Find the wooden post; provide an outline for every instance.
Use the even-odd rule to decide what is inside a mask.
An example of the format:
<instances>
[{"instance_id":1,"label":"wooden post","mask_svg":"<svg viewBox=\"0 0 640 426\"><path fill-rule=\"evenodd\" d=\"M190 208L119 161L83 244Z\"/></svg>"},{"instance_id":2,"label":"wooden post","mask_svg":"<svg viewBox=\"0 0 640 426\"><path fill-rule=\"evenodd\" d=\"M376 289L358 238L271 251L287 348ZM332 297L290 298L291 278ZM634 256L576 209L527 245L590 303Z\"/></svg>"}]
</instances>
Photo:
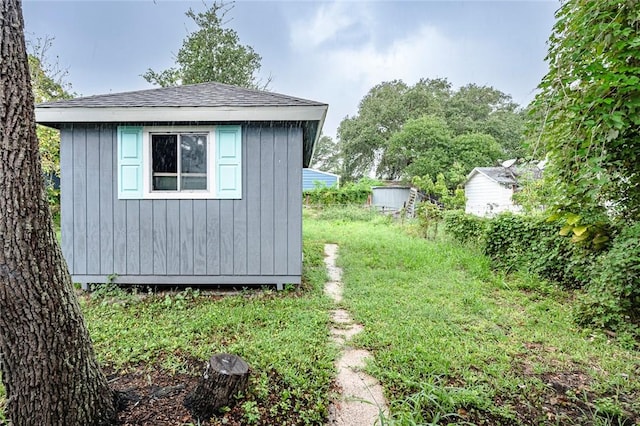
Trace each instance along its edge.
<instances>
[{"instance_id":1,"label":"wooden post","mask_svg":"<svg viewBox=\"0 0 640 426\"><path fill-rule=\"evenodd\" d=\"M222 407L230 405L234 396L248 388L249 366L241 357L230 354L217 354L212 356L198 385L185 399L184 404L189 410L194 418L200 421L208 420Z\"/></svg>"}]
</instances>

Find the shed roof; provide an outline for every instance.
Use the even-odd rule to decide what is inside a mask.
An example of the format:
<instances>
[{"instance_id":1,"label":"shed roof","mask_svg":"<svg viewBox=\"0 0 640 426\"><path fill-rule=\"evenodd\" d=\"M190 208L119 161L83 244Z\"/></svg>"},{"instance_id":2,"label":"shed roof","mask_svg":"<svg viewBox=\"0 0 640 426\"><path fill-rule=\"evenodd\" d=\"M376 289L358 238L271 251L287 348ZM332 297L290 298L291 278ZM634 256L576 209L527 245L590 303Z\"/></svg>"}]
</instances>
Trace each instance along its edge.
<instances>
[{"instance_id":1,"label":"shed roof","mask_svg":"<svg viewBox=\"0 0 640 426\"><path fill-rule=\"evenodd\" d=\"M214 82L158 88L127 92L98 95L42 103L36 106L41 109L58 108L95 108L118 107L252 107L279 106L327 106L322 103L276 93L251 89Z\"/></svg>"},{"instance_id":2,"label":"shed roof","mask_svg":"<svg viewBox=\"0 0 640 426\"><path fill-rule=\"evenodd\" d=\"M479 173L496 182L503 185L513 185L517 183L514 175L512 171L507 168L503 167L475 167L467 177L467 182L475 175Z\"/></svg>"},{"instance_id":3,"label":"shed roof","mask_svg":"<svg viewBox=\"0 0 640 426\"><path fill-rule=\"evenodd\" d=\"M237 122L260 121L290 121L302 123L304 150L303 166L308 166L312 155L315 143L318 139L326 116L328 104L266 91L245 88L213 82L196 84L91 96L43 103L36 105L36 119L38 123L58 128L64 123L149 122Z\"/></svg>"}]
</instances>

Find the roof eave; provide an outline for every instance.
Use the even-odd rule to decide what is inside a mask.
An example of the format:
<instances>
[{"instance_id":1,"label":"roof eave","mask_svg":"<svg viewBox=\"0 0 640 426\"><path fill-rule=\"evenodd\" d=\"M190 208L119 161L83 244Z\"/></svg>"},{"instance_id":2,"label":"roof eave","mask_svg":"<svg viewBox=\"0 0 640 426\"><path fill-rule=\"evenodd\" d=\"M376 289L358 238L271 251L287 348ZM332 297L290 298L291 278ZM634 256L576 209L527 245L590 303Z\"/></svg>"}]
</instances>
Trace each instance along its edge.
<instances>
[{"instance_id":1,"label":"roof eave","mask_svg":"<svg viewBox=\"0 0 640 426\"><path fill-rule=\"evenodd\" d=\"M219 122L252 121L319 121L321 130L327 111L327 105L320 105L310 106L268 106L246 107L35 107L36 122L44 125L66 123L136 122L183 122L196 121ZM319 130L314 140L319 139Z\"/></svg>"}]
</instances>

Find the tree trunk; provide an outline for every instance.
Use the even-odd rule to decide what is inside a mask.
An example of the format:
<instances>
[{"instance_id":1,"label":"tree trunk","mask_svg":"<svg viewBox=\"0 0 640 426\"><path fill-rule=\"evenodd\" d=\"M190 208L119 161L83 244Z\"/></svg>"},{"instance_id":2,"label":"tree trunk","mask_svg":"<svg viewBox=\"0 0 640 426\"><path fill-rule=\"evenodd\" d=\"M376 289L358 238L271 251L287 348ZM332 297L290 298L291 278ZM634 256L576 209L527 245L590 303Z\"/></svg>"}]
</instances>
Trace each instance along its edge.
<instances>
[{"instance_id":1,"label":"tree trunk","mask_svg":"<svg viewBox=\"0 0 640 426\"><path fill-rule=\"evenodd\" d=\"M19 0L2 0L0 7L0 218L0 344L2 380L7 394L6 413L13 425L114 425L116 412L114 395L97 363L89 335L76 299L72 283L54 233L45 192L36 135L33 96L29 79L21 4Z\"/></svg>"},{"instance_id":2,"label":"tree trunk","mask_svg":"<svg viewBox=\"0 0 640 426\"><path fill-rule=\"evenodd\" d=\"M196 420L207 420L211 418L217 410L224 406L228 406L234 396L241 392L244 392L248 388L249 367L243 359L235 355L227 354L219 354L212 356L203 375L196 389L185 398L184 404L190 411Z\"/></svg>"}]
</instances>

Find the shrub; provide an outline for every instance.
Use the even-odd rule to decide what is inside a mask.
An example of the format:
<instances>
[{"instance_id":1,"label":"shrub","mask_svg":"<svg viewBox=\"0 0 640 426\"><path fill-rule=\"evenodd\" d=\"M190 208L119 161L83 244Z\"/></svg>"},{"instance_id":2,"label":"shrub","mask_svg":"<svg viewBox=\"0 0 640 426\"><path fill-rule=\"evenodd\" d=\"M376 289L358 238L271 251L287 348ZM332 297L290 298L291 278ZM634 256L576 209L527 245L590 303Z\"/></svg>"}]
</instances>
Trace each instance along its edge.
<instances>
[{"instance_id":1,"label":"shrub","mask_svg":"<svg viewBox=\"0 0 640 426\"><path fill-rule=\"evenodd\" d=\"M452 236L457 241L461 243L479 243L483 241L487 225L487 219L482 218L474 215L468 214L461 210L452 210L443 212L443 216L445 228L448 234Z\"/></svg>"},{"instance_id":2,"label":"shrub","mask_svg":"<svg viewBox=\"0 0 640 426\"><path fill-rule=\"evenodd\" d=\"M576 315L579 322L584 325L592 325L614 329L618 329L626 323L631 322L636 324L640 323L640 222L625 229L615 238L609 251L599 256L593 269L591 280L585 289L585 294L576 307Z\"/></svg>"},{"instance_id":3,"label":"shrub","mask_svg":"<svg viewBox=\"0 0 640 426\"><path fill-rule=\"evenodd\" d=\"M510 271L519 270L537 274L541 277L557 282L567 287L579 287L584 279L589 276L590 264L595 255L582 248L571 243L569 239L560 235L557 226L547 222L541 216L526 216L507 213L498 216L489 222L485 238L484 251L492 260L494 266Z\"/></svg>"},{"instance_id":4,"label":"shrub","mask_svg":"<svg viewBox=\"0 0 640 426\"><path fill-rule=\"evenodd\" d=\"M364 205L372 193L371 187L368 180L365 182L360 182L355 184L351 183L339 188L320 185L311 190L307 190L303 192L303 199L306 204L327 206L342 205Z\"/></svg>"}]
</instances>

